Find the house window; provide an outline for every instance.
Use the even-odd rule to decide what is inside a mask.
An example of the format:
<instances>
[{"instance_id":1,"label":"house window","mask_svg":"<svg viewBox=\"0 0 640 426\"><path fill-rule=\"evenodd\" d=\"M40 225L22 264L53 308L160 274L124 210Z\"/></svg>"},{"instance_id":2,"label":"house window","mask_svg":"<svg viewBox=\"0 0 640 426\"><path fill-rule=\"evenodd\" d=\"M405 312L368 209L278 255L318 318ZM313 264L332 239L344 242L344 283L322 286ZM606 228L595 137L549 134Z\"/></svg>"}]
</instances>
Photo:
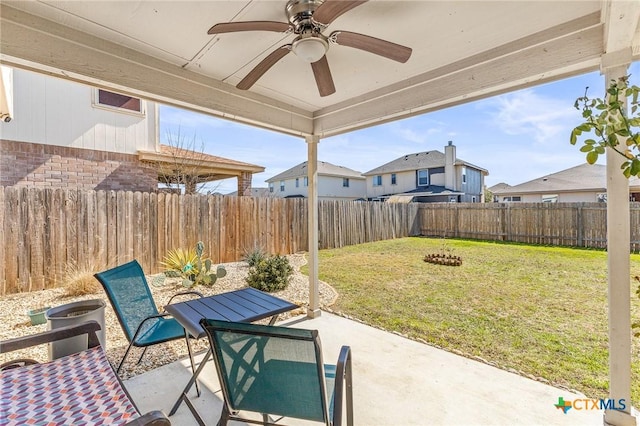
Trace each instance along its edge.
<instances>
[{"instance_id":1,"label":"house window","mask_svg":"<svg viewBox=\"0 0 640 426\"><path fill-rule=\"evenodd\" d=\"M391 185L395 185L397 184L397 180L396 175L397 174L393 173L391 175Z\"/></svg>"},{"instance_id":2,"label":"house window","mask_svg":"<svg viewBox=\"0 0 640 426\"><path fill-rule=\"evenodd\" d=\"M343 178L342 186L345 187L349 187L349 178Z\"/></svg>"},{"instance_id":3,"label":"house window","mask_svg":"<svg viewBox=\"0 0 640 426\"><path fill-rule=\"evenodd\" d=\"M428 170L424 169L426 170L418 170L417 173L417 185L420 186L428 186L429 184L429 179Z\"/></svg>"},{"instance_id":4,"label":"house window","mask_svg":"<svg viewBox=\"0 0 640 426\"><path fill-rule=\"evenodd\" d=\"M274 192L274 185L273 183L269 183L269 192L272 193Z\"/></svg>"},{"instance_id":5,"label":"house window","mask_svg":"<svg viewBox=\"0 0 640 426\"><path fill-rule=\"evenodd\" d=\"M596 196L597 202L602 203L606 203L607 201L607 193L605 192L603 193L598 193Z\"/></svg>"},{"instance_id":6,"label":"house window","mask_svg":"<svg viewBox=\"0 0 640 426\"><path fill-rule=\"evenodd\" d=\"M144 113L142 101L138 98L126 95L116 93L100 89L96 89L95 99L95 104L102 107L108 107L106 108L121 110L125 112L132 112L142 114Z\"/></svg>"},{"instance_id":7,"label":"house window","mask_svg":"<svg viewBox=\"0 0 640 426\"><path fill-rule=\"evenodd\" d=\"M299 178L296 178L295 181L295 187L298 188L299 186Z\"/></svg>"},{"instance_id":8,"label":"house window","mask_svg":"<svg viewBox=\"0 0 640 426\"><path fill-rule=\"evenodd\" d=\"M558 201L558 195L556 194L546 194L542 195L542 202L545 203L557 203Z\"/></svg>"},{"instance_id":9,"label":"house window","mask_svg":"<svg viewBox=\"0 0 640 426\"><path fill-rule=\"evenodd\" d=\"M283 192L285 191L285 183L284 181L280 181L280 191Z\"/></svg>"},{"instance_id":10,"label":"house window","mask_svg":"<svg viewBox=\"0 0 640 426\"><path fill-rule=\"evenodd\" d=\"M462 182L463 184L467 183L466 172L466 167L462 167Z\"/></svg>"},{"instance_id":11,"label":"house window","mask_svg":"<svg viewBox=\"0 0 640 426\"><path fill-rule=\"evenodd\" d=\"M503 197L503 202L520 202L521 200L521 196L507 196Z\"/></svg>"},{"instance_id":12,"label":"house window","mask_svg":"<svg viewBox=\"0 0 640 426\"><path fill-rule=\"evenodd\" d=\"M308 185L308 177L304 177L303 182L303 184L306 188Z\"/></svg>"},{"instance_id":13,"label":"house window","mask_svg":"<svg viewBox=\"0 0 640 426\"><path fill-rule=\"evenodd\" d=\"M381 186L382 184L382 176L380 175L378 175L373 177L373 186Z\"/></svg>"},{"instance_id":14,"label":"house window","mask_svg":"<svg viewBox=\"0 0 640 426\"><path fill-rule=\"evenodd\" d=\"M472 203L475 203L476 201L476 196L472 196Z\"/></svg>"}]
</instances>

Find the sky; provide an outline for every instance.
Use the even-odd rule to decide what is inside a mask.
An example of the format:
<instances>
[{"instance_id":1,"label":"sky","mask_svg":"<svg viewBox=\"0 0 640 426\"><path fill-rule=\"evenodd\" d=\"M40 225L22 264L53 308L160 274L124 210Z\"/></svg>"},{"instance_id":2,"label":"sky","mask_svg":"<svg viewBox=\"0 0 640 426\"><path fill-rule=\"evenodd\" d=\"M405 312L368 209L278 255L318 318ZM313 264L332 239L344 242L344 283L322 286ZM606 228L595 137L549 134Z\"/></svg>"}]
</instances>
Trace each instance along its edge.
<instances>
[{"instance_id":1,"label":"sky","mask_svg":"<svg viewBox=\"0 0 640 426\"><path fill-rule=\"evenodd\" d=\"M457 147L457 158L489 170L484 183L489 187L502 182L514 185L585 163L584 154L579 151L579 144L573 147L569 142L570 131L581 122L581 113L573 107L576 98L584 95L586 86L590 97L604 97L604 78L598 71L446 109L319 140L317 159L361 172L368 171L407 154L435 150L444 152L444 147L450 140ZM302 162L307 160L307 146L304 139L172 107L161 105L160 110L160 142L166 144L180 133L185 145L197 151L266 167L264 172L253 175L252 187L267 187L266 180ZM228 179L208 184L204 190L226 194L237 190L237 179ZM630 68L631 82L638 84L634 77L640 75L640 62L635 62Z\"/></svg>"}]
</instances>

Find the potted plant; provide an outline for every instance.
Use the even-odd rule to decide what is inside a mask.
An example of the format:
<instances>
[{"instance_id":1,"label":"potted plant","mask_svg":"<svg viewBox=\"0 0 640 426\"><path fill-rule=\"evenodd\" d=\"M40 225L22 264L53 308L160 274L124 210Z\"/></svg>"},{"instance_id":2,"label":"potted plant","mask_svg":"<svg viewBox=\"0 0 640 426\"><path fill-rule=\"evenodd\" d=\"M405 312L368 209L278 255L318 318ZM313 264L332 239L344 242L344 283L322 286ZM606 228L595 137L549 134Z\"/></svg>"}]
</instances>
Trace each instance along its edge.
<instances>
[{"instance_id":1,"label":"potted plant","mask_svg":"<svg viewBox=\"0 0 640 426\"><path fill-rule=\"evenodd\" d=\"M29 310L27 313L30 318L31 325L38 325L46 323L45 312L51 307L47 306L45 307L40 307Z\"/></svg>"}]
</instances>

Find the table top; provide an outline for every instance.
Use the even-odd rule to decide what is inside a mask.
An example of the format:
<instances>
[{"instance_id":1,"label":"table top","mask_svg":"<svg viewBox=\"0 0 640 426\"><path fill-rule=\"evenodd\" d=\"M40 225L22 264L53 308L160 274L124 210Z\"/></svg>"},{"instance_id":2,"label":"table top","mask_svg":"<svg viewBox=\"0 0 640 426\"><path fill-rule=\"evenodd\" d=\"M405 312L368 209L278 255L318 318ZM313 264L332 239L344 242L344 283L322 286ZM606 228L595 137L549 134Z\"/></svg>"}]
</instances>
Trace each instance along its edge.
<instances>
[{"instance_id":1,"label":"table top","mask_svg":"<svg viewBox=\"0 0 640 426\"><path fill-rule=\"evenodd\" d=\"M253 322L298 308L297 305L250 287L206 297L194 299L165 306L165 311L169 313L194 337L201 338L207 336L204 330L198 322L203 318L237 322Z\"/></svg>"}]
</instances>

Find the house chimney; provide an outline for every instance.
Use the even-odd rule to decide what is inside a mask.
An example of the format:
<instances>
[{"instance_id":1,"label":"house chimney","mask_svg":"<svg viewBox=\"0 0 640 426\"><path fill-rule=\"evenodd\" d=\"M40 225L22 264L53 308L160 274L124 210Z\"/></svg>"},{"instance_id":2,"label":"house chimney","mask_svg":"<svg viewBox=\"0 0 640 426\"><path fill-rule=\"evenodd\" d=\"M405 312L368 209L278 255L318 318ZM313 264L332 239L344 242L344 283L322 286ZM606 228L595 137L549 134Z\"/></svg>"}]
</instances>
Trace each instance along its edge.
<instances>
[{"instance_id":1,"label":"house chimney","mask_svg":"<svg viewBox=\"0 0 640 426\"><path fill-rule=\"evenodd\" d=\"M445 147L445 188L451 190L458 190L457 185L456 171L454 166L456 159L456 148L452 141L448 141L448 143Z\"/></svg>"}]
</instances>

